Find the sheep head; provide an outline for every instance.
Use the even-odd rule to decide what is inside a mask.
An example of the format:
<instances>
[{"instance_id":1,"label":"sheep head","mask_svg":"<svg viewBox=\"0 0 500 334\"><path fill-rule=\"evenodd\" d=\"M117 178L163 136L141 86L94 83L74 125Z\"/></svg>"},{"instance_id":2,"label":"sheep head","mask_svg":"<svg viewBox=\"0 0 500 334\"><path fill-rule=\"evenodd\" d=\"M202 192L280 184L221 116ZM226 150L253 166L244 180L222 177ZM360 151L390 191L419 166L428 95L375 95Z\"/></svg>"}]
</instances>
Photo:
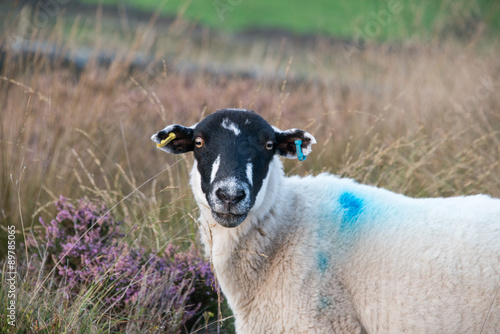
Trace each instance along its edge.
<instances>
[{"instance_id":1,"label":"sheep head","mask_svg":"<svg viewBox=\"0 0 500 334\"><path fill-rule=\"evenodd\" d=\"M199 181L198 189L192 189L196 193L200 190L206 200L206 204L210 207L211 213L216 222L225 227L235 227L241 224L255 205L259 198L258 194L266 191L269 167L274 156L278 155L293 159L297 157L297 140L301 141L300 148L305 157L311 152L311 145L317 142L311 134L299 129L293 129L282 131L272 126L255 112L239 109L224 109L211 114L198 123L190 127L175 124L168 126L151 137L159 148L169 153L177 154L194 151L195 163L192 173L197 173L196 177Z\"/></svg>"}]
</instances>

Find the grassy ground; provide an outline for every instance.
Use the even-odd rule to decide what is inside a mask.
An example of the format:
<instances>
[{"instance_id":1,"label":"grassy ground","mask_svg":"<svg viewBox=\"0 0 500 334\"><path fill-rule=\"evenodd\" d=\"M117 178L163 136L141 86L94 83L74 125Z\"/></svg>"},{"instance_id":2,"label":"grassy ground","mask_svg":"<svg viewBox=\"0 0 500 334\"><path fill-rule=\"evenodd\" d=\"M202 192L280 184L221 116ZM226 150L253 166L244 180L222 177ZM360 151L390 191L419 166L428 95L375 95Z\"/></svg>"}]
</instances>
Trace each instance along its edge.
<instances>
[{"instance_id":1,"label":"grassy ground","mask_svg":"<svg viewBox=\"0 0 500 334\"><path fill-rule=\"evenodd\" d=\"M305 175L327 171L412 196L449 196L484 193L500 198L500 63L498 42L483 43L483 34L479 33L466 40L435 39L425 42L345 44L322 38L308 40L256 39L207 35L191 29L189 22L178 20L171 26L138 23L136 31L103 32L99 19L79 23L88 27L86 34L77 28L68 35L63 28L64 17L36 34L70 49L82 34L96 50L112 47L123 55L138 51L152 54L160 62L140 71L129 72L127 57L119 57L106 69L90 63L78 77L70 69L39 56L23 60L13 51L6 50L0 80L0 141L1 149L0 192L2 228L16 225L19 266L26 251L21 245L27 235L40 228L37 222L40 215L47 221L54 216L53 201L61 195L74 199L85 196L104 201L117 219L121 220L126 242L151 249L161 249L172 240L175 244L197 243L196 207L187 183L192 157L169 156L158 151L149 139L151 134L171 123L192 124L216 109L227 107L251 108L280 128L300 127L314 134L319 142L306 162L286 161L286 173ZM52 274L41 271L26 277L20 267L17 299L22 310L28 310L31 323L50 332L50 326L61 332L104 332L109 324L94 321L102 312L91 284L78 300L61 304L62 293L52 285ZM179 66L185 59L218 70L220 64L230 64L226 72L218 75ZM256 77L231 76L231 70L249 69L249 63L256 69ZM7 240L1 239L1 251L5 252Z\"/></svg>"}]
</instances>

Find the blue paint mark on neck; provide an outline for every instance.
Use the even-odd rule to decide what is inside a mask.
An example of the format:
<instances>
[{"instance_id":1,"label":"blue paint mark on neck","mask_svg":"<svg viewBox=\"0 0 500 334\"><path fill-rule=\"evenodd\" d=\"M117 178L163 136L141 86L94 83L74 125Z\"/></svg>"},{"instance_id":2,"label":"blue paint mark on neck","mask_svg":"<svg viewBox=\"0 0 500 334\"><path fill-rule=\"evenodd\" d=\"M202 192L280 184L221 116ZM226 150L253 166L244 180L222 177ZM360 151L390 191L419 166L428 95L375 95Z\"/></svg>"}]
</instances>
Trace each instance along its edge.
<instances>
[{"instance_id":1,"label":"blue paint mark on neck","mask_svg":"<svg viewBox=\"0 0 500 334\"><path fill-rule=\"evenodd\" d=\"M318 268L321 272L325 272L329 265L329 255L323 252L319 252L317 255Z\"/></svg>"},{"instance_id":2,"label":"blue paint mark on neck","mask_svg":"<svg viewBox=\"0 0 500 334\"><path fill-rule=\"evenodd\" d=\"M363 211L364 203L363 199L357 197L353 194L349 192L345 192L341 194L338 200L340 206L341 222L340 226L341 230L347 229L351 229L355 227L358 221L360 216Z\"/></svg>"},{"instance_id":3,"label":"blue paint mark on neck","mask_svg":"<svg viewBox=\"0 0 500 334\"><path fill-rule=\"evenodd\" d=\"M329 296L321 295L320 294L319 303L319 309L320 311L330 307L332 303L328 297Z\"/></svg>"}]
</instances>

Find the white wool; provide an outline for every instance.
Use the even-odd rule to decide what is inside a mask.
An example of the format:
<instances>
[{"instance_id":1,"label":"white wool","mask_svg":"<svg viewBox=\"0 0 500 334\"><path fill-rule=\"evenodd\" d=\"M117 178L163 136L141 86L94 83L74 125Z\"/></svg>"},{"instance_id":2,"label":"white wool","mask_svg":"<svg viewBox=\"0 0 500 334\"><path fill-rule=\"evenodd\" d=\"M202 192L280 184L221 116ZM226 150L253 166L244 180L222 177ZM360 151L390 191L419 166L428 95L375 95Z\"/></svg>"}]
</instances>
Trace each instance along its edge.
<instances>
[{"instance_id":1,"label":"white wool","mask_svg":"<svg viewBox=\"0 0 500 334\"><path fill-rule=\"evenodd\" d=\"M207 255L211 258L222 289L235 315L237 333L481 333L500 333L500 255L500 200L484 195L451 198L415 199L327 174L310 177L285 177L280 160L276 156L270 164L269 173L246 220L236 228L224 228L214 221L204 194L196 164L191 173L191 184L195 198L201 208L200 231Z\"/></svg>"}]
</instances>

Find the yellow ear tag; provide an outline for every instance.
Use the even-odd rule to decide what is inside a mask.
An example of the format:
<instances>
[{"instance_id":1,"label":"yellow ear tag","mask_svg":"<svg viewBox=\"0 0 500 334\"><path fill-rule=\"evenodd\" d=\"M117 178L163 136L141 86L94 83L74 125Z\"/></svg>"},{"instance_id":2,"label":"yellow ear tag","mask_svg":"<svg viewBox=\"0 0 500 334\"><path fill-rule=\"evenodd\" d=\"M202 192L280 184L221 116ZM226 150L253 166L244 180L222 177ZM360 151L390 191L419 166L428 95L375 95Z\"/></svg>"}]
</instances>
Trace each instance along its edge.
<instances>
[{"instance_id":1,"label":"yellow ear tag","mask_svg":"<svg viewBox=\"0 0 500 334\"><path fill-rule=\"evenodd\" d=\"M164 147L165 146L170 142L176 138L176 136L173 132L169 134L167 138L163 140L159 143L156 144L158 148Z\"/></svg>"}]
</instances>

